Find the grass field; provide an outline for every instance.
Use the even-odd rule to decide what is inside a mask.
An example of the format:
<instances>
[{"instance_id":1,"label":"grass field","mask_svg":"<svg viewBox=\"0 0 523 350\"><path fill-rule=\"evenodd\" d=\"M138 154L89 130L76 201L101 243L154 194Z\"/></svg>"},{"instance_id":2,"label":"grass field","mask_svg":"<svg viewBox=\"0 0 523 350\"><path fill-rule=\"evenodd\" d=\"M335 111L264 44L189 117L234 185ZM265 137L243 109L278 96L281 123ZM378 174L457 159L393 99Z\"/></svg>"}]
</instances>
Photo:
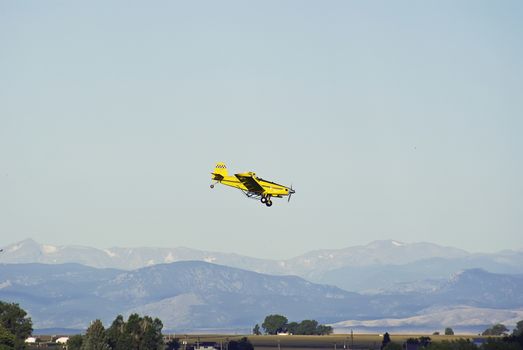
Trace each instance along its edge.
<instances>
[{"instance_id":1,"label":"grass field","mask_svg":"<svg viewBox=\"0 0 523 350\"><path fill-rule=\"evenodd\" d=\"M337 350L350 349L379 349L383 338L378 334L354 334L353 338L348 334L337 334L326 336L302 336L298 335L286 336L280 336L264 335L260 336L246 335L254 346L256 350L266 350L273 349L290 350L333 349ZM226 343L231 340L236 340L242 337L237 335L232 336L222 335L181 335L177 334L176 337L186 341L188 346L194 345L198 342L214 342L218 344L222 344L223 349L226 350ZM411 338L417 338L423 336L428 336L435 342L446 340L449 341L460 339L464 339L481 338L481 336L473 335L456 335L452 336L419 334L390 334L391 342L402 343ZM181 350L184 349L182 344Z\"/></svg>"}]
</instances>

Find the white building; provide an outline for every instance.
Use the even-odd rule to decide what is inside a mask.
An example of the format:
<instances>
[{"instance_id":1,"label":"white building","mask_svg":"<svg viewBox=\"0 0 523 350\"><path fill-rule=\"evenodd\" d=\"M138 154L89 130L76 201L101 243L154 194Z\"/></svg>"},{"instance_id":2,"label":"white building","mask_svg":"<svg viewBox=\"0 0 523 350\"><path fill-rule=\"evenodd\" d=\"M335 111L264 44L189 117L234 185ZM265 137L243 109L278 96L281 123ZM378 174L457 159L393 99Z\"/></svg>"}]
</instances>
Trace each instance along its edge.
<instances>
[{"instance_id":1,"label":"white building","mask_svg":"<svg viewBox=\"0 0 523 350\"><path fill-rule=\"evenodd\" d=\"M69 337L61 337L55 340L55 342L59 344L66 344L69 339Z\"/></svg>"}]
</instances>

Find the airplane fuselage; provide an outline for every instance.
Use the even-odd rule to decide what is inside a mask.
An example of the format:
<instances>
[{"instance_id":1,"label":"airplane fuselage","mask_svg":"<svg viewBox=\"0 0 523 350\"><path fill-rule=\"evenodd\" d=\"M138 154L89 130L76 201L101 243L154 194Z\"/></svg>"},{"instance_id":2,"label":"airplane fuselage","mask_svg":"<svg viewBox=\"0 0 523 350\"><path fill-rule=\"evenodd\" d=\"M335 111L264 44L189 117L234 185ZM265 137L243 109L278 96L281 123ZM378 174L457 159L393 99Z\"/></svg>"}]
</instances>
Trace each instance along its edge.
<instances>
[{"instance_id":1,"label":"airplane fuselage","mask_svg":"<svg viewBox=\"0 0 523 350\"><path fill-rule=\"evenodd\" d=\"M269 181L256 177L255 173L249 172L245 173L237 174L240 176L253 177L263 188L263 192L259 193L261 195L276 197L281 197L289 194L289 189L285 186ZM229 176L213 175L213 180L217 181L221 184L240 189L240 190L249 192L250 190L235 176Z\"/></svg>"},{"instance_id":2,"label":"airplane fuselage","mask_svg":"<svg viewBox=\"0 0 523 350\"><path fill-rule=\"evenodd\" d=\"M212 173L212 180L218 183L231 187L239 189L249 198L260 199L260 201L270 207L272 204L271 198L276 197L280 198L284 196L288 196L289 202L291 197L295 192L293 189L273 182L265 180L256 176L254 172L239 173L229 177L225 163L216 163L216 167ZM214 189L214 183L209 186Z\"/></svg>"}]
</instances>

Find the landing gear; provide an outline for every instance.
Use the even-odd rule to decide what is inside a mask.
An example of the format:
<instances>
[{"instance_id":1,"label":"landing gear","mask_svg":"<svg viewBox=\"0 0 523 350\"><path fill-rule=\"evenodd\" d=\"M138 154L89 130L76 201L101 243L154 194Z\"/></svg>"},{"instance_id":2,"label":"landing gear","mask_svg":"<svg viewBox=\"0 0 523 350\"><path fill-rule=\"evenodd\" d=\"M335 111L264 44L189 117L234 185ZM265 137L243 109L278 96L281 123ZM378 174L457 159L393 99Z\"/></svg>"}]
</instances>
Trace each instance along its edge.
<instances>
[{"instance_id":1,"label":"landing gear","mask_svg":"<svg viewBox=\"0 0 523 350\"><path fill-rule=\"evenodd\" d=\"M260 201L268 207L272 206L272 202L270 198L270 196L261 196L261 197Z\"/></svg>"}]
</instances>

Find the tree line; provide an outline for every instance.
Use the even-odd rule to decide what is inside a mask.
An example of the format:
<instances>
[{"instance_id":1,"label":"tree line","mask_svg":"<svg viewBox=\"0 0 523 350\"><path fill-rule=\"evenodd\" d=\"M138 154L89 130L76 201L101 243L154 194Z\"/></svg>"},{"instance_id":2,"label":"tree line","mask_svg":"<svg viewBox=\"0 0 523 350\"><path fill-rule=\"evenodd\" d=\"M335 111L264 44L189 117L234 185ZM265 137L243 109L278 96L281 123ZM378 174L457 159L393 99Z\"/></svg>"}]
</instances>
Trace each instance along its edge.
<instances>
[{"instance_id":1,"label":"tree line","mask_svg":"<svg viewBox=\"0 0 523 350\"><path fill-rule=\"evenodd\" d=\"M153 319L147 315L142 317L137 314L131 314L126 322L121 315L117 316L109 328L105 329L101 321L96 320L90 324L85 335L76 335L71 337L67 343L68 350L174 350L180 348L177 339L164 344L162 332L163 324L158 318ZM22 350L27 348L25 341L33 333L32 320L18 304L0 301L0 350Z\"/></svg>"},{"instance_id":2,"label":"tree line","mask_svg":"<svg viewBox=\"0 0 523 350\"><path fill-rule=\"evenodd\" d=\"M450 341L446 340L435 342L431 341L430 337L411 338L406 341L406 344L400 344L392 341L380 348L383 350L404 350L406 347L421 350L523 350L523 335L518 337L511 335L512 336L507 336L500 339L494 338L489 338L486 342L479 346L475 344L468 339L458 339Z\"/></svg>"},{"instance_id":3,"label":"tree line","mask_svg":"<svg viewBox=\"0 0 523 350\"><path fill-rule=\"evenodd\" d=\"M384 338L381 349L386 350L404 350L407 344L416 345L416 348L420 350L480 350L523 350L523 319L516 324L516 327L510 335L507 336L508 328L501 324L496 324L482 332L483 336L504 336L502 337L490 338L478 348L478 346L467 339L458 339L450 341L445 340L438 342L432 342L430 337L409 338L405 344L395 343L388 335ZM447 328L445 334L447 334L447 330L451 330L451 328Z\"/></svg>"},{"instance_id":4,"label":"tree line","mask_svg":"<svg viewBox=\"0 0 523 350\"><path fill-rule=\"evenodd\" d=\"M315 320L303 320L300 322L288 322L287 317L277 314L273 314L265 317L262 327L265 333L274 335L283 332L296 335L327 335L332 333L333 331L332 327L320 324ZM261 330L258 324L256 324L253 329L254 334L258 335L262 334Z\"/></svg>"},{"instance_id":5,"label":"tree line","mask_svg":"<svg viewBox=\"0 0 523 350\"><path fill-rule=\"evenodd\" d=\"M118 315L109 328L105 329L101 321L97 320L93 321L88 328L85 335L76 335L71 337L67 344L69 350L165 350L163 349L176 350L179 346L178 340L172 340L168 344L164 344L162 332L163 324L160 319L147 316L140 316L137 314L131 314L125 322L123 315Z\"/></svg>"},{"instance_id":6,"label":"tree line","mask_svg":"<svg viewBox=\"0 0 523 350\"><path fill-rule=\"evenodd\" d=\"M32 325L32 321L30 317L27 317L27 313L15 303L7 303L0 300L0 350L19 350L25 348L25 340L31 335L33 330Z\"/></svg>"},{"instance_id":7,"label":"tree line","mask_svg":"<svg viewBox=\"0 0 523 350\"><path fill-rule=\"evenodd\" d=\"M162 334L163 324L160 319L147 316L141 316L135 313L130 315L126 321L122 315L118 315L107 330L100 320L93 321L87 329L85 335L74 335L69 338L66 349L71 350L176 350L180 348L179 339L175 338L165 343ZM33 333L32 320L18 304L0 301L0 350L23 350L27 348L25 341ZM254 350L253 344L244 336L237 340L232 340L227 343L228 350Z\"/></svg>"},{"instance_id":8,"label":"tree line","mask_svg":"<svg viewBox=\"0 0 523 350\"><path fill-rule=\"evenodd\" d=\"M163 324L160 319L131 313L127 321L119 314L109 328L105 329L100 319L93 321L88 328L85 335L77 335L70 337L67 346L68 350L177 350L180 346L178 338L164 343L162 334ZM8 303L0 301L0 350L21 350L26 349L25 340L33 333L32 321L25 311L15 303ZM262 327L266 334L276 334L280 332L288 332L292 334L309 335L323 335L332 333L332 327L319 324L316 320L304 320L300 322L289 322L285 316L279 315L270 315L265 317ZM483 336L498 335L504 335L503 337L489 338L487 342L481 346L481 350L523 350L523 319L517 323L511 335L507 335L508 331L507 327L501 324L496 324L484 331ZM431 342L430 337L410 338L406 343L417 344L419 349L436 350L467 350L477 349L476 345L465 339L437 342ZM228 345L229 350L252 350L253 346L246 337L236 341L231 341ZM382 349L390 350L403 349L403 345L392 342L387 333L383 340ZM262 333L258 323L252 331L258 335ZM452 328L447 328L444 334L453 334Z\"/></svg>"},{"instance_id":9,"label":"tree line","mask_svg":"<svg viewBox=\"0 0 523 350\"><path fill-rule=\"evenodd\" d=\"M498 322L481 333L481 335L486 336L499 336L508 335L509 329L504 325L499 323ZM523 319L516 324L516 328L513 330L512 335L520 335L523 331ZM446 327L444 335L454 335L454 331L450 327ZM439 332L432 333L435 335L439 334Z\"/></svg>"}]
</instances>

